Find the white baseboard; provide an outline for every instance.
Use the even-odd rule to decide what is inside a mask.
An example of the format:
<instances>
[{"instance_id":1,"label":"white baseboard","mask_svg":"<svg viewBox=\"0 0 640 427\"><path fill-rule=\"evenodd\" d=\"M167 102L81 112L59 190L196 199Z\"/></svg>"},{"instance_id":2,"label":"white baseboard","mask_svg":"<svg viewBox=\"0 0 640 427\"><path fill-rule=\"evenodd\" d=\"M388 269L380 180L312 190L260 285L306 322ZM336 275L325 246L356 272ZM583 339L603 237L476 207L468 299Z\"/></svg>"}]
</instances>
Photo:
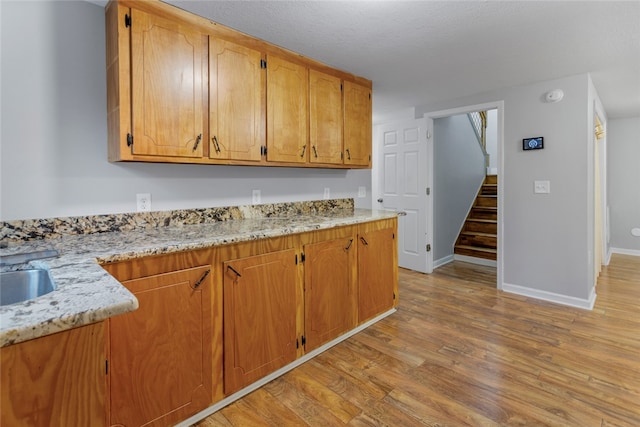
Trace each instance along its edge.
<instances>
[{"instance_id":1,"label":"white baseboard","mask_svg":"<svg viewBox=\"0 0 640 427\"><path fill-rule=\"evenodd\" d=\"M593 287L589 299L583 299L551 292L516 285L505 283L503 283L502 290L508 292L524 296L551 302L564 305L583 309L592 310L594 306L596 298L595 287Z\"/></svg>"},{"instance_id":2,"label":"white baseboard","mask_svg":"<svg viewBox=\"0 0 640 427\"><path fill-rule=\"evenodd\" d=\"M312 358L354 335L386 317L398 311L394 308L366 322L354 329L308 353L298 359L235 393L229 396L178 424L174 427L189 427L230 404L261 387L267 383L301 365Z\"/></svg>"},{"instance_id":3,"label":"white baseboard","mask_svg":"<svg viewBox=\"0 0 640 427\"><path fill-rule=\"evenodd\" d=\"M497 262L494 260L488 260L488 259L472 257L464 255L455 254L454 256L454 260L481 265L493 267L497 267Z\"/></svg>"},{"instance_id":4,"label":"white baseboard","mask_svg":"<svg viewBox=\"0 0 640 427\"><path fill-rule=\"evenodd\" d=\"M629 249L615 248L612 247L610 251L613 253L619 254L636 256L640 256L640 250Z\"/></svg>"},{"instance_id":5,"label":"white baseboard","mask_svg":"<svg viewBox=\"0 0 640 427\"><path fill-rule=\"evenodd\" d=\"M447 256L434 261L433 264L433 268L435 269L439 267L447 264L454 261L454 255L449 255Z\"/></svg>"}]
</instances>

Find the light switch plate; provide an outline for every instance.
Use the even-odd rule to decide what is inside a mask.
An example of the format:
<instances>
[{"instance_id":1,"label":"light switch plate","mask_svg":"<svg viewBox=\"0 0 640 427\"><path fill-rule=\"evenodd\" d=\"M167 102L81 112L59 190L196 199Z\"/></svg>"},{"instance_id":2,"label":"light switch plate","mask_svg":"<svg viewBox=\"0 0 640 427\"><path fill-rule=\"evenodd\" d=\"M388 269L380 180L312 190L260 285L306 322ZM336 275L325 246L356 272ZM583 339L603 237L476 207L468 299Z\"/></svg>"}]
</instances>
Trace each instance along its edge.
<instances>
[{"instance_id":1,"label":"light switch plate","mask_svg":"<svg viewBox=\"0 0 640 427\"><path fill-rule=\"evenodd\" d=\"M252 190L252 203L253 205L260 204L261 202L261 190L257 189L253 189L255 190Z\"/></svg>"},{"instance_id":2,"label":"light switch plate","mask_svg":"<svg viewBox=\"0 0 640 427\"><path fill-rule=\"evenodd\" d=\"M323 196L325 200L330 198L330 189L329 187L325 187L324 190L324 194Z\"/></svg>"},{"instance_id":3,"label":"light switch plate","mask_svg":"<svg viewBox=\"0 0 640 427\"><path fill-rule=\"evenodd\" d=\"M151 194L149 193L138 193L137 195L136 193L137 212L149 212L151 209Z\"/></svg>"},{"instance_id":4,"label":"light switch plate","mask_svg":"<svg viewBox=\"0 0 640 427\"><path fill-rule=\"evenodd\" d=\"M543 181L536 181L538 180L534 181L534 193L537 194L546 194L550 193L550 181L547 180Z\"/></svg>"},{"instance_id":5,"label":"light switch plate","mask_svg":"<svg viewBox=\"0 0 640 427\"><path fill-rule=\"evenodd\" d=\"M358 196L359 198L363 198L366 197L366 187L362 186L359 186L358 191Z\"/></svg>"}]
</instances>

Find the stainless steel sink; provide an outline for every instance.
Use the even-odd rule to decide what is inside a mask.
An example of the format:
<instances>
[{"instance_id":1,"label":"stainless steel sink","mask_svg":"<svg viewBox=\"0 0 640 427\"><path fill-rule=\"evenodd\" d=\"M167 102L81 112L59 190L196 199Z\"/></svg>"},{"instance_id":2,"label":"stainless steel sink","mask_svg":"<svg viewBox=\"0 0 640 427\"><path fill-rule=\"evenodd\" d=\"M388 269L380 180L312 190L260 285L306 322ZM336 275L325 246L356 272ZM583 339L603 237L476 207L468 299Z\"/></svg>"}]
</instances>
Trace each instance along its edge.
<instances>
[{"instance_id":1,"label":"stainless steel sink","mask_svg":"<svg viewBox=\"0 0 640 427\"><path fill-rule=\"evenodd\" d=\"M51 279L48 271L44 269L31 269L5 272L0 273L0 306L8 305L33 299L51 292L56 289L55 285Z\"/></svg>"}]
</instances>

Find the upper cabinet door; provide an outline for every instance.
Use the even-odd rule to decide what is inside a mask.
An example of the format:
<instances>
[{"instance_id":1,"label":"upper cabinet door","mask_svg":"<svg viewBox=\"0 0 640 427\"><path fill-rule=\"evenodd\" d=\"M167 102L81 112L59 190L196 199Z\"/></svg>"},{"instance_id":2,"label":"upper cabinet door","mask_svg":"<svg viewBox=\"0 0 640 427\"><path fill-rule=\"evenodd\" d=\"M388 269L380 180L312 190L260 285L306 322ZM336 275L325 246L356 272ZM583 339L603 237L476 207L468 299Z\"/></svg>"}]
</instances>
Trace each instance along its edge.
<instances>
[{"instance_id":1,"label":"upper cabinet door","mask_svg":"<svg viewBox=\"0 0 640 427\"><path fill-rule=\"evenodd\" d=\"M267 161L298 163L306 163L308 158L308 71L306 67L270 55L267 60Z\"/></svg>"},{"instance_id":2,"label":"upper cabinet door","mask_svg":"<svg viewBox=\"0 0 640 427\"><path fill-rule=\"evenodd\" d=\"M311 149L309 154L311 163L319 163L342 164L343 132L342 87L340 78L322 73L314 70L309 70L310 113L310 143Z\"/></svg>"},{"instance_id":3,"label":"upper cabinet door","mask_svg":"<svg viewBox=\"0 0 640 427\"><path fill-rule=\"evenodd\" d=\"M174 157L203 157L203 70L202 57L203 43L202 34L191 30L187 26L134 9L132 9L131 36L133 147L133 155L149 155Z\"/></svg>"},{"instance_id":4,"label":"upper cabinet door","mask_svg":"<svg viewBox=\"0 0 640 427\"><path fill-rule=\"evenodd\" d=\"M210 64L210 126L209 157L213 159L224 159L254 161L261 161L265 135L264 126L263 103L265 91L264 78L265 74L261 67L262 57L260 52L231 42L211 38L209 58Z\"/></svg>"},{"instance_id":5,"label":"upper cabinet door","mask_svg":"<svg viewBox=\"0 0 640 427\"><path fill-rule=\"evenodd\" d=\"M348 165L371 166L372 128L372 112L371 89L345 80L344 88L344 164Z\"/></svg>"}]
</instances>

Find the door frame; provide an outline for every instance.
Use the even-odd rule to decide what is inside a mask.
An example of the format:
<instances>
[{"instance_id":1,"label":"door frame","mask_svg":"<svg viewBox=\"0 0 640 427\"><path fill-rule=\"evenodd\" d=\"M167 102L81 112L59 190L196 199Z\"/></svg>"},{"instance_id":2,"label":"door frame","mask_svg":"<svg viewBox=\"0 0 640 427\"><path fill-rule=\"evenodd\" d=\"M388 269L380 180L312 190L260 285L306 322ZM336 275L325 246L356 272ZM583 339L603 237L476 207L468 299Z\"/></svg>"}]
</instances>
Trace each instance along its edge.
<instances>
[{"instance_id":1,"label":"door frame","mask_svg":"<svg viewBox=\"0 0 640 427\"><path fill-rule=\"evenodd\" d=\"M504 107L504 100L471 105L425 113L424 117L427 121L427 151L428 173L427 181L433 185L434 147L433 142L435 138L434 131L434 119L480 111L493 109L497 109L497 152L498 160L497 164L498 168L498 205L497 240L498 244L496 268L497 276L497 281L496 286L498 290L502 290L504 273L503 259L504 247L503 243L504 203ZM432 198L428 198L427 211L428 220L427 227L427 232L429 236L433 236L433 203ZM434 187L432 191L437 191Z\"/></svg>"}]
</instances>

